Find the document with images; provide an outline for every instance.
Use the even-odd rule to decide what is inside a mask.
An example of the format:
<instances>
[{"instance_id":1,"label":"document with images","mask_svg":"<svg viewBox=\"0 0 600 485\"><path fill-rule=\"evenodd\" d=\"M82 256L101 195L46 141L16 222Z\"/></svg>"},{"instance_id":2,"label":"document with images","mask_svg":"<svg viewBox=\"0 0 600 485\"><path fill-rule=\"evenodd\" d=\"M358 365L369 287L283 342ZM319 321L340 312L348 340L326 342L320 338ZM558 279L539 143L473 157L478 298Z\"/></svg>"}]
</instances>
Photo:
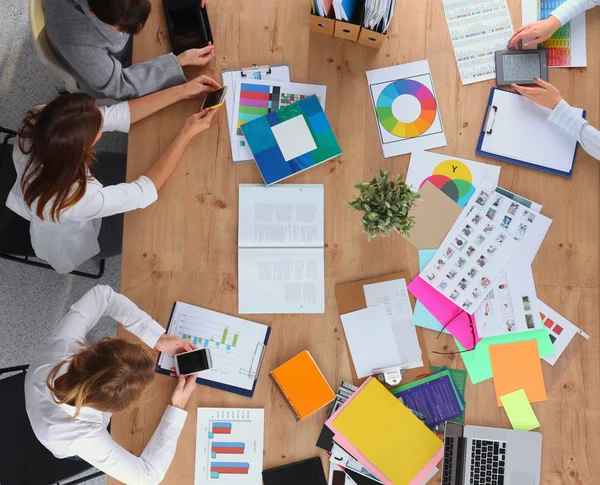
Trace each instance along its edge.
<instances>
[{"instance_id":1,"label":"document with images","mask_svg":"<svg viewBox=\"0 0 600 485\"><path fill-rule=\"evenodd\" d=\"M269 187L263 185L241 184L239 190L238 267L239 313L324 313L325 304L324 287L324 185L297 185L287 184Z\"/></svg>"},{"instance_id":2,"label":"document with images","mask_svg":"<svg viewBox=\"0 0 600 485\"><path fill-rule=\"evenodd\" d=\"M443 5L459 71L463 85L496 78L495 65L495 52L506 48L509 40L513 33L513 27L508 6L506 0L443 0Z\"/></svg>"}]
</instances>

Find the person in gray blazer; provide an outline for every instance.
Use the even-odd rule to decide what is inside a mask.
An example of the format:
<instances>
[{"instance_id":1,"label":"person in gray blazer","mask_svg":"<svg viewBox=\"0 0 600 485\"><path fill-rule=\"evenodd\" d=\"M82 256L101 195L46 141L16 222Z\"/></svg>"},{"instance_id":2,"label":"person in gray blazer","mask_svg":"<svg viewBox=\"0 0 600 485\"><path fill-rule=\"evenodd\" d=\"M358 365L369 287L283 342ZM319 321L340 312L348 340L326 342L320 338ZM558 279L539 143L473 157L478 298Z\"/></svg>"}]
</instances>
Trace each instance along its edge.
<instances>
[{"instance_id":1,"label":"person in gray blazer","mask_svg":"<svg viewBox=\"0 0 600 485\"><path fill-rule=\"evenodd\" d=\"M128 100L184 83L186 79L182 67L187 66L204 66L214 57L214 46L210 45L201 49L190 49L177 56L171 53L140 63L131 65L132 47L132 36L140 32L147 21L151 8L150 0L45 0L44 9L47 33L50 41L58 55L75 78L82 91L96 98L108 98L116 100ZM198 0L203 7L208 0Z\"/></svg>"}]
</instances>

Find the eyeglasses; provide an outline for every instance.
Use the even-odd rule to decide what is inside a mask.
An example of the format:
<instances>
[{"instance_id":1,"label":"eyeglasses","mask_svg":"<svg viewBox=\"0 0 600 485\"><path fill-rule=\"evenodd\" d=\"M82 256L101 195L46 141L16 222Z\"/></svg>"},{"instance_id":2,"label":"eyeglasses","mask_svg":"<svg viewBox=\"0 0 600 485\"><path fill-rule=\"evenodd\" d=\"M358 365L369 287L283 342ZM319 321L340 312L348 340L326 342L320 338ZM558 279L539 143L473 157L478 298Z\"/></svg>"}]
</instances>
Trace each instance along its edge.
<instances>
[{"instance_id":1,"label":"eyeglasses","mask_svg":"<svg viewBox=\"0 0 600 485\"><path fill-rule=\"evenodd\" d=\"M463 310L460 310L456 315L445 324L439 332L436 340L440 337L443 331L449 325L458 317L463 313L466 313L468 317L471 334L473 343L471 349L467 349L455 352L444 352L432 351L432 353L442 355L451 355L458 354L466 352L469 352L474 350L476 346L476 342L474 326L472 315L471 315Z\"/></svg>"}]
</instances>

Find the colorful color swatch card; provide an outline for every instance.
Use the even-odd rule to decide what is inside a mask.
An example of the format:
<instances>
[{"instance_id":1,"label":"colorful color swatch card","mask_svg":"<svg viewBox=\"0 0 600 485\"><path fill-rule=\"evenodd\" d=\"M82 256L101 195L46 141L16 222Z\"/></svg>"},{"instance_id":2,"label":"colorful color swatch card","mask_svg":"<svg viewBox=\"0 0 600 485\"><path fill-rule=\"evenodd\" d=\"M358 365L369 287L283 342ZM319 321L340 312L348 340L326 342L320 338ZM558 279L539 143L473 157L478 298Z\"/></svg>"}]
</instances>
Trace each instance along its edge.
<instances>
[{"instance_id":1,"label":"colorful color swatch card","mask_svg":"<svg viewBox=\"0 0 600 485\"><path fill-rule=\"evenodd\" d=\"M556 352L549 356L543 357L545 361L553 366L577 333L587 340L590 336L543 302L538 300L539 307L543 324L549 333L549 337L554 345Z\"/></svg>"},{"instance_id":2,"label":"colorful color swatch card","mask_svg":"<svg viewBox=\"0 0 600 485\"><path fill-rule=\"evenodd\" d=\"M375 70L366 72L378 130L385 158L406 154L414 151L446 146L446 140L434 87L433 80L427 60L415 62Z\"/></svg>"},{"instance_id":3,"label":"colorful color swatch card","mask_svg":"<svg viewBox=\"0 0 600 485\"><path fill-rule=\"evenodd\" d=\"M474 194L477 187L481 186L484 181L493 186L497 186L500 172L500 167L492 165L425 151L417 151L412 153L406 178L406 183L411 186L413 190L419 190L427 181L438 188L458 205L464 208Z\"/></svg>"},{"instance_id":4,"label":"colorful color swatch card","mask_svg":"<svg viewBox=\"0 0 600 485\"><path fill-rule=\"evenodd\" d=\"M415 304L412 321L413 325L418 326L432 330L449 334L450 332L442 326L442 325L422 303L418 299ZM436 250L418 250L419 266L419 271L423 271L425 267L431 260L437 251Z\"/></svg>"},{"instance_id":5,"label":"colorful color swatch card","mask_svg":"<svg viewBox=\"0 0 600 485\"><path fill-rule=\"evenodd\" d=\"M538 347L535 341L530 340L500 345L493 345L489 347L489 352L498 406L503 406L499 397L520 389L524 389L530 402L541 402L547 399L545 386Z\"/></svg>"},{"instance_id":6,"label":"colorful color swatch card","mask_svg":"<svg viewBox=\"0 0 600 485\"><path fill-rule=\"evenodd\" d=\"M511 425L515 430L530 431L539 427L540 424L528 398L524 389L520 389L511 393L501 396L500 399L510 421Z\"/></svg>"},{"instance_id":7,"label":"colorful color swatch card","mask_svg":"<svg viewBox=\"0 0 600 485\"><path fill-rule=\"evenodd\" d=\"M312 95L298 102L241 125L243 133L249 145L266 185L273 184L321 163L341 155L341 149L316 95Z\"/></svg>"},{"instance_id":8,"label":"colorful color swatch card","mask_svg":"<svg viewBox=\"0 0 600 485\"><path fill-rule=\"evenodd\" d=\"M420 275L421 278L447 298L469 314L473 314L491 288L490 288L511 260L521 248L521 243L510 236L502 224L489 220L482 209L493 195L492 191L477 189L474 199L474 206L465 208L464 212L469 214L465 217L460 217L455 223L432 260Z\"/></svg>"}]
</instances>

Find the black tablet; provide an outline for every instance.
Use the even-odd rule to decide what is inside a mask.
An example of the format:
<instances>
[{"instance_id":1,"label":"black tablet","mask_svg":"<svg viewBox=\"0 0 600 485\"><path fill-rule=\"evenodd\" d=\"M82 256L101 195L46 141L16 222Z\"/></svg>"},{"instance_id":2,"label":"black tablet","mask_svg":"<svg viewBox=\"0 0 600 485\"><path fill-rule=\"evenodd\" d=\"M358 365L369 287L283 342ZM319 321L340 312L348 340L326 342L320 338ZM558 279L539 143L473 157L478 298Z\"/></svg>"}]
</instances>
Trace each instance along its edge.
<instances>
[{"instance_id":1,"label":"black tablet","mask_svg":"<svg viewBox=\"0 0 600 485\"><path fill-rule=\"evenodd\" d=\"M172 46L173 53L177 55L191 48L201 48L207 46L209 42L213 42L212 34L206 8L200 8L200 0L164 0L163 3L165 12L166 22Z\"/></svg>"},{"instance_id":2,"label":"black tablet","mask_svg":"<svg viewBox=\"0 0 600 485\"><path fill-rule=\"evenodd\" d=\"M498 51L495 53L496 73L496 81L499 86L505 85L509 85L513 83L520 84L533 84L536 77L548 82L548 71L546 49L538 49L536 50L510 50Z\"/></svg>"}]
</instances>

